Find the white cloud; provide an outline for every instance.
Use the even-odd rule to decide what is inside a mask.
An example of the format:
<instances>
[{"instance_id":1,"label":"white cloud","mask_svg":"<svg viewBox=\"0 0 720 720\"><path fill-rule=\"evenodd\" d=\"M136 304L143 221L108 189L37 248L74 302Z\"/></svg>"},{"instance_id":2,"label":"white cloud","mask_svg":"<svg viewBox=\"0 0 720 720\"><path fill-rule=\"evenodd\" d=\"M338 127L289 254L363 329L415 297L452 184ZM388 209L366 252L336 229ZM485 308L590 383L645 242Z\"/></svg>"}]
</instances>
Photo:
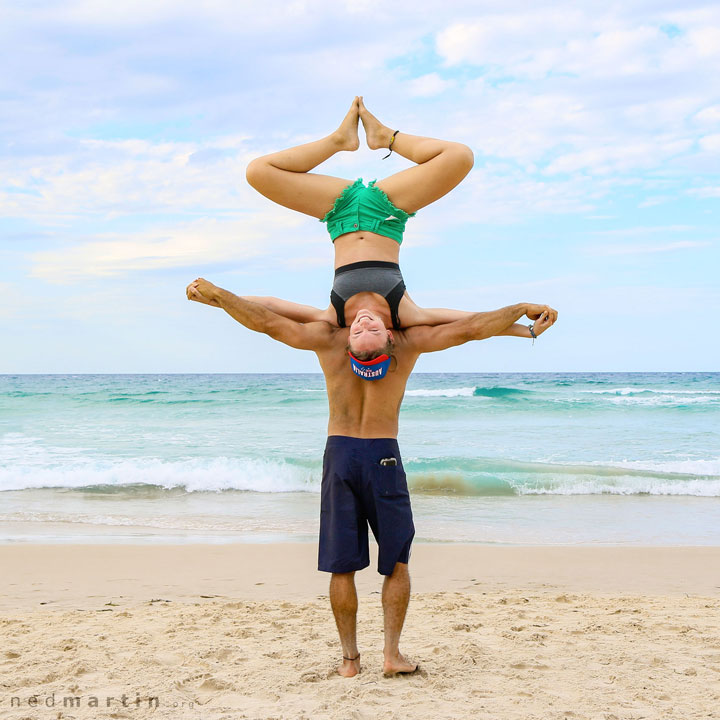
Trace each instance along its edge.
<instances>
[{"instance_id":1,"label":"white cloud","mask_svg":"<svg viewBox=\"0 0 720 720\"><path fill-rule=\"evenodd\" d=\"M143 27L167 23L170 18L182 24L224 23L234 29L256 29L269 25L292 21L311 16L313 9L312 4L303 0L265 0L261 12L257 11L257 7L247 2L235 2L231 0L208 0L200 5L190 0L126 0L122 5L108 0L67 0L61 3L53 2L35 3L24 12L16 10L15 17L20 21L26 13L33 13L36 19L82 28L111 28L118 29Z\"/></svg>"},{"instance_id":2,"label":"white cloud","mask_svg":"<svg viewBox=\"0 0 720 720\"><path fill-rule=\"evenodd\" d=\"M435 72L412 79L409 84L409 94L414 97L431 97L439 94L454 86L454 83L443 79Z\"/></svg>"},{"instance_id":3,"label":"white cloud","mask_svg":"<svg viewBox=\"0 0 720 720\"><path fill-rule=\"evenodd\" d=\"M720 119L720 112L714 103L720 90L720 54L715 55L716 37L720 31L720 12L705 7L676 12L631 4L589 11L575 4L561 3L550 8L521 6L489 12L481 10L459 21L452 21L436 35L436 49L446 66L457 67L480 78L466 82L461 90L468 119L457 123L482 153L501 158L511 158L530 168L543 167L548 174L588 172L599 178L643 173L650 170L686 172L685 158L716 151L718 142L713 134L701 140L697 127ZM696 129L687 121L693 118Z\"/></svg>"},{"instance_id":4,"label":"white cloud","mask_svg":"<svg viewBox=\"0 0 720 720\"><path fill-rule=\"evenodd\" d=\"M198 146L188 143L154 143L144 140L102 141L87 140L77 144L74 153L34 158L29 167L18 167L10 157L0 161L0 172L15 170L14 182L19 186L35 190L35 194L0 193L0 207L6 215L27 215L52 221L70 215L76 215L169 211L181 211L194 207L238 207L237 199L232 199L233 188L246 186L244 171L247 156L240 153L232 161L227 160L210 169L187 162Z\"/></svg>"},{"instance_id":5,"label":"white cloud","mask_svg":"<svg viewBox=\"0 0 720 720\"><path fill-rule=\"evenodd\" d=\"M710 152L716 152L720 151L720 133L717 134L707 135L701 138L699 142L703 150Z\"/></svg>"},{"instance_id":6,"label":"white cloud","mask_svg":"<svg viewBox=\"0 0 720 720\"><path fill-rule=\"evenodd\" d=\"M624 227L613 229L596 231L592 233L594 236L603 237L615 237L619 236L626 237L631 237L652 235L656 235L660 233L686 233L697 232L698 228L693 225L670 225L666 224L661 226L648 226Z\"/></svg>"},{"instance_id":7,"label":"white cloud","mask_svg":"<svg viewBox=\"0 0 720 720\"><path fill-rule=\"evenodd\" d=\"M651 25L623 26L623 18L613 18L605 13L583 15L579 9L567 6L554 11L544 8L530 12L486 15L475 21L452 24L437 35L437 50L448 66L467 64L485 67L491 75L540 77L550 72L569 73L584 77L627 76L650 72L671 41L659 28Z\"/></svg>"},{"instance_id":8,"label":"white cloud","mask_svg":"<svg viewBox=\"0 0 720 720\"><path fill-rule=\"evenodd\" d=\"M717 57L720 53L720 28L716 27L704 27L691 30L688 34L688 39L702 58Z\"/></svg>"},{"instance_id":9,"label":"white cloud","mask_svg":"<svg viewBox=\"0 0 720 720\"><path fill-rule=\"evenodd\" d=\"M260 213L279 208L250 188L244 176L248 161L262 153L249 147L246 135L214 138L206 143L158 142L140 139L114 140L83 140L74 145L74 152L35 157L26 165L20 165L12 158L0 158L0 175L9 178L7 190L0 192L0 210L7 216L30 216L36 221L62 224L72 217L93 217L110 218L141 213L175 213L181 215L212 214L221 216ZM289 145L297 140L285 138Z\"/></svg>"},{"instance_id":10,"label":"white cloud","mask_svg":"<svg viewBox=\"0 0 720 720\"><path fill-rule=\"evenodd\" d=\"M448 66L466 63L482 66L513 68L527 62L540 49L538 45L550 46L565 33L572 34L582 27L583 17L578 11L558 12L546 7L529 12L484 13L478 19L452 23L437 35L436 49ZM544 58L547 64L550 58Z\"/></svg>"},{"instance_id":11,"label":"white cloud","mask_svg":"<svg viewBox=\"0 0 720 720\"><path fill-rule=\"evenodd\" d=\"M301 217L290 214L268 214L247 219L228 221L212 219L201 219L185 224L148 229L127 235L101 234L94 239L58 250L33 252L29 258L33 264L30 276L59 284L72 284L86 276L108 277L124 275L129 273L181 267L241 263L249 259L267 255L269 244L276 253L298 244L298 228L303 222Z\"/></svg>"},{"instance_id":12,"label":"white cloud","mask_svg":"<svg viewBox=\"0 0 720 720\"><path fill-rule=\"evenodd\" d=\"M648 208L657 206L673 200L673 196L655 196L653 197L649 197L644 200L638 204L638 208Z\"/></svg>"},{"instance_id":13,"label":"white cloud","mask_svg":"<svg viewBox=\"0 0 720 720\"><path fill-rule=\"evenodd\" d=\"M663 243L648 245L596 245L586 248L584 251L591 255L598 256L636 255L661 253L674 251L710 247L712 243L705 241L676 241L678 242Z\"/></svg>"},{"instance_id":14,"label":"white cloud","mask_svg":"<svg viewBox=\"0 0 720 720\"><path fill-rule=\"evenodd\" d=\"M695 188L688 190L688 193L702 198L720 198L720 186L705 186L707 187Z\"/></svg>"},{"instance_id":15,"label":"white cloud","mask_svg":"<svg viewBox=\"0 0 720 720\"><path fill-rule=\"evenodd\" d=\"M687 150L693 145L690 140L679 138L671 140L656 137L653 142L639 142L632 144L623 144L621 140L598 147L561 155L551 162L546 169L547 174L573 173L581 171L591 171L598 175L606 175L614 173L622 173L655 167L664 160Z\"/></svg>"},{"instance_id":16,"label":"white cloud","mask_svg":"<svg viewBox=\"0 0 720 720\"><path fill-rule=\"evenodd\" d=\"M720 105L713 105L703 109L696 114L694 118L697 121L704 124L720 124Z\"/></svg>"}]
</instances>

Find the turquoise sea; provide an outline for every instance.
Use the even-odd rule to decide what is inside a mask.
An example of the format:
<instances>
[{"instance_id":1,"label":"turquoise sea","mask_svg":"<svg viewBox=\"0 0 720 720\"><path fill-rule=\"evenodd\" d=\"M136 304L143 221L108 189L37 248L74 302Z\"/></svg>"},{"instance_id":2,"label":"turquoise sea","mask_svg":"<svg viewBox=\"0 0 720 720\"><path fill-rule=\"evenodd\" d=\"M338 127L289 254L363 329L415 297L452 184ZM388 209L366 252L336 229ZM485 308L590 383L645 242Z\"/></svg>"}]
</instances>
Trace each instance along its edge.
<instances>
[{"instance_id":1,"label":"turquoise sea","mask_svg":"<svg viewBox=\"0 0 720 720\"><path fill-rule=\"evenodd\" d=\"M316 541L322 456L326 434L327 404L322 375L174 375L0 375L0 542L218 542ZM401 411L399 440L412 497L417 541L503 544L720 545L720 373L477 373L412 375Z\"/></svg>"}]
</instances>

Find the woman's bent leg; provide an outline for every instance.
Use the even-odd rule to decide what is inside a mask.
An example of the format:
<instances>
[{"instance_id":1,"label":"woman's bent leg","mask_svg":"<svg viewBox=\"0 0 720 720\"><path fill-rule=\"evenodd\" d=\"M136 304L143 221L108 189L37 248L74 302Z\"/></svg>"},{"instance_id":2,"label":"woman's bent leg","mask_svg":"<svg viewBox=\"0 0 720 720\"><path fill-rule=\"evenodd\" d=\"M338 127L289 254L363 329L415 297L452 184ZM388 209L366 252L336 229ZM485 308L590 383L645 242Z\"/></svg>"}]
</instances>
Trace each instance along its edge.
<instances>
[{"instance_id":1,"label":"woman's bent leg","mask_svg":"<svg viewBox=\"0 0 720 720\"><path fill-rule=\"evenodd\" d=\"M399 131L392 145L392 150L418 165L395 174L378 182L377 186L385 192L393 204L407 212L414 212L430 204L446 194L460 183L470 170L474 162L472 150L467 146L460 143L412 135ZM360 118L365 129L368 145L372 149L387 148L393 135L393 130L379 122L365 107L361 97L359 103Z\"/></svg>"},{"instance_id":2,"label":"woman's bent leg","mask_svg":"<svg viewBox=\"0 0 720 720\"><path fill-rule=\"evenodd\" d=\"M337 130L325 138L254 159L249 163L246 173L249 184L266 197L281 205L320 219L332 208L335 200L352 181L308 172L339 151L352 151L358 149L358 106L356 97L350 110Z\"/></svg>"}]
</instances>

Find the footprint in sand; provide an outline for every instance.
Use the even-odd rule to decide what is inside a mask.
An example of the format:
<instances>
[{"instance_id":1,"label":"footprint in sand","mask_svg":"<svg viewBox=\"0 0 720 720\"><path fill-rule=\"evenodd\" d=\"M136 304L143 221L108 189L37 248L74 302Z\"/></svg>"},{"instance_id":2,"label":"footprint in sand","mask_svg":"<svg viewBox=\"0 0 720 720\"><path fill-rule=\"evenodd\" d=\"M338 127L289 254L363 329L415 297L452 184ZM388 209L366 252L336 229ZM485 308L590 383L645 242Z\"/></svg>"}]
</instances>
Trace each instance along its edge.
<instances>
[{"instance_id":1,"label":"footprint in sand","mask_svg":"<svg viewBox=\"0 0 720 720\"><path fill-rule=\"evenodd\" d=\"M214 692L226 690L235 690L234 684L216 677L209 673L201 673L179 681L175 681L174 685L179 690L190 693L197 692ZM198 684L199 679L203 681Z\"/></svg>"},{"instance_id":2,"label":"footprint in sand","mask_svg":"<svg viewBox=\"0 0 720 720\"><path fill-rule=\"evenodd\" d=\"M198 691L213 692L225 690L234 690L235 686L228 681L210 676L199 686Z\"/></svg>"}]
</instances>

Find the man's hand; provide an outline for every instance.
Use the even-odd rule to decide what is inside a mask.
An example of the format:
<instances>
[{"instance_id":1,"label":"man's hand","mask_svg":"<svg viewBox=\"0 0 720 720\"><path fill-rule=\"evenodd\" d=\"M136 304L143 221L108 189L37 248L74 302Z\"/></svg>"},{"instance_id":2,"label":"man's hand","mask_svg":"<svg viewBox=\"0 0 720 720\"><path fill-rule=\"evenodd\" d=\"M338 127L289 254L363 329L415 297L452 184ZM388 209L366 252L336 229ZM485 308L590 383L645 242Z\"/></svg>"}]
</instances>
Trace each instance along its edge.
<instances>
[{"instance_id":1,"label":"man's hand","mask_svg":"<svg viewBox=\"0 0 720 720\"><path fill-rule=\"evenodd\" d=\"M187 286L186 293L188 299L205 304L220 307L220 305L216 298L216 293L220 288L202 278L198 278Z\"/></svg>"},{"instance_id":2,"label":"man's hand","mask_svg":"<svg viewBox=\"0 0 720 720\"><path fill-rule=\"evenodd\" d=\"M554 324L554 320L550 312L544 311L535 321L533 325L533 331L537 337L542 334L546 330ZM556 311L551 311L555 313L555 318L557 315Z\"/></svg>"},{"instance_id":3,"label":"man's hand","mask_svg":"<svg viewBox=\"0 0 720 720\"><path fill-rule=\"evenodd\" d=\"M548 305L532 304L528 303L526 306L526 311L525 313L528 318L535 321L539 320L545 313L551 321L550 324L552 324L556 321L558 313Z\"/></svg>"}]
</instances>

